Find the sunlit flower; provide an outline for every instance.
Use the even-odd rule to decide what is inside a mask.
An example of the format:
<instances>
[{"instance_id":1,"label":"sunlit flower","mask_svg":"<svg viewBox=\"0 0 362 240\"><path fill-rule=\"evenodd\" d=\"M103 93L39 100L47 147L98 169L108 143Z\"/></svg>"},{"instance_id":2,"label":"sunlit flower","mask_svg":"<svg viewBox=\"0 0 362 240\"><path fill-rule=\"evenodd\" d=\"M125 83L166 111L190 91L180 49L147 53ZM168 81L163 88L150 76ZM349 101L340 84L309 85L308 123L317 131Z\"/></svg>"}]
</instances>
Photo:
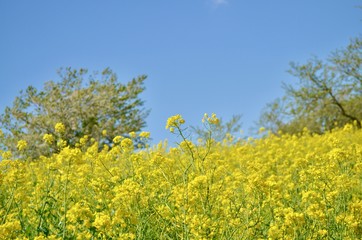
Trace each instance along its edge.
<instances>
[{"instance_id":1,"label":"sunlit flower","mask_svg":"<svg viewBox=\"0 0 362 240\"><path fill-rule=\"evenodd\" d=\"M65 127L63 123L56 123L55 126L55 132L60 133L61 133L61 134L65 132Z\"/></svg>"},{"instance_id":2,"label":"sunlit flower","mask_svg":"<svg viewBox=\"0 0 362 240\"><path fill-rule=\"evenodd\" d=\"M129 135L131 138L136 138L137 136L138 135L134 132L130 132Z\"/></svg>"},{"instance_id":3,"label":"sunlit flower","mask_svg":"<svg viewBox=\"0 0 362 240\"><path fill-rule=\"evenodd\" d=\"M260 126L259 131L260 134L266 131L265 127L261 127Z\"/></svg>"},{"instance_id":4,"label":"sunlit flower","mask_svg":"<svg viewBox=\"0 0 362 240\"><path fill-rule=\"evenodd\" d=\"M172 116L168 118L166 125L166 129L169 129L172 133L174 130L174 128L179 128L183 123L184 125L185 121L180 114L179 114Z\"/></svg>"},{"instance_id":5,"label":"sunlit flower","mask_svg":"<svg viewBox=\"0 0 362 240\"><path fill-rule=\"evenodd\" d=\"M24 140L20 140L19 142L18 140L17 147L19 151L21 151L27 148L28 145L26 141Z\"/></svg>"},{"instance_id":6,"label":"sunlit flower","mask_svg":"<svg viewBox=\"0 0 362 240\"><path fill-rule=\"evenodd\" d=\"M220 123L220 120L217 118L215 113L212 113L212 115L208 120L210 124L212 124L216 125Z\"/></svg>"},{"instance_id":7,"label":"sunlit flower","mask_svg":"<svg viewBox=\"0 0 362 240\"><path fill-rule=\"evenodd\" d=\"M43 138L44 142L48 144L52 144L54 141L55 140L53 135L51 134L44 134Z\"/></svg>"},{"instance_id":8,"label":"sunlit flower","mask_svg":"<svg viewBox=\"0 0 362 240\"><path fill-rule=\"evenodd\" d=\"M138 135L142 138L149 138L150 136L150 132L147 132L143 131Z\"/></svg>"},{"instance_id":9,"label":"sunlit flower","mask_svg":"<svg viewBox=\"0 0 362 240\"><path fill-rule=\"evenodd\" d=\"M57 146L60 148L63 148L67 146L67 141L63 139L61 139L57 142Z\"/></svg>"},{"instance_id":10,"label":"sunlit flower","mask_svg":"<svg viewBox=\"0 0 362 240\"><path fill-rule=\"evenodd\" d=\"M127 138L126 138L122 140L121 143L121 147L126 150L132 150L134 146L133 147L133 143L131 139Z\"/></svg>"},{"instance_id":11,"label":"sunlit flower","mask_svg":"<svg viewBox=\"0 0 362 240\"><path fill-rule=\"evenodd\" d=\"M220 121L217 117L215 113L212 113L211 117L208 117L210 116L206 113L205 113L202 119L202 123L206 123L206 122L213 125L217 125L221 122Z\"/></svg>"},{"instance_id":12,"label":"sunlit flower","mask_svg":"<svg viewBox=\"0 0 362 240\"><path fill-rule=\"evenodd\" d=\"M5 159L11 159L12 155L11 151L4 151L2 154L2 158Z\"/></svg>"},{"instance_id":13,"label":"sunlit flower","mask_svg":"<svg viewBox=\"0 0 362 240\"><path fill-rule=\"evenodd\" d=\"M120 143L123 138L122 136L117 136L113 138L113 143L117 144Z\"/></svg>"},{"instance_id":14,"label":"sunlit flower","mask_svg":"<svg viewBox=\"0 0 362 240\"><path fill-rule=\"evenodd\" d=\"M323 237L327 235L328 233L329 232L325 229L322 229L318 231L318 234Z\"/></svg>"},{"instance_id":15,"label":"sunlit flower","mask_svg":"<svg viewBox=\"0 0 362 240\"><path fill-rule=\"evenodd\" d=\"M82 146L86 145L87 141L88 143L89 137L90 136L86 135L82 137L79 141L80 145Z\"/></svg>"},{"instance_id":16,"label":"sunlit flower","mask_svg":"<svg viewBox=\"0 0 362 240\"><path fill-rule=\"evenodd\" d=\"M95 221L93 222L93 226L98 230L102 232L106 231L107 230L111 227L111 220L109 216L105 213L101 212L96 214Z\"/></svg>"}]
</instances>

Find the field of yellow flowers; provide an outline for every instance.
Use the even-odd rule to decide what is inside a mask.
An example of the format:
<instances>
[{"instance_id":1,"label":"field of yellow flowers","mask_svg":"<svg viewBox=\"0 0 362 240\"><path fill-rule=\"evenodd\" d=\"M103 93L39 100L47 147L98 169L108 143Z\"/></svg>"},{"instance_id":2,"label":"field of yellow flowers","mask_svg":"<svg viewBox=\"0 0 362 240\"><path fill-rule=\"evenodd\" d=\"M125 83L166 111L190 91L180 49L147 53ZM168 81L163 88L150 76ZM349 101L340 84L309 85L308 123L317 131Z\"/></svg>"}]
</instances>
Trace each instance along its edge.
<instances>
[{"instance_id":1,"label":"field of yellow flowers","mask_svg":"<svg viewBox=\"0 0 362 240\"><path fill-rule=\"evenodd\" d=\"M310 134L307 130L301 135L280 135L266 134L261 138L235 141L231 137L221 142L214 142L211 137L194 143L186 139L183 128L185 122L179 114L168 119L166 128L180 137L180 143L175 147L168 147L166 142L141 150L133 150L133 138L115 137L113 147L101 147L86 136L73 148L67 146L65 139L58 139L47 133L43 140L49 143L58 141L59 153L33 160L11 160L11 152L1 152L3 159L0 163L0 239L233 239L362 239L362 132L350 124L322 135ZM217 124L218 120L215 115L204 116L204 125ZM27 143L19 141L18 148L26 151ZM61 132L64 126L57 124L56 131ZM150 133L142 132L140 136L146 139Z\"/></svg>"}]
</instances>

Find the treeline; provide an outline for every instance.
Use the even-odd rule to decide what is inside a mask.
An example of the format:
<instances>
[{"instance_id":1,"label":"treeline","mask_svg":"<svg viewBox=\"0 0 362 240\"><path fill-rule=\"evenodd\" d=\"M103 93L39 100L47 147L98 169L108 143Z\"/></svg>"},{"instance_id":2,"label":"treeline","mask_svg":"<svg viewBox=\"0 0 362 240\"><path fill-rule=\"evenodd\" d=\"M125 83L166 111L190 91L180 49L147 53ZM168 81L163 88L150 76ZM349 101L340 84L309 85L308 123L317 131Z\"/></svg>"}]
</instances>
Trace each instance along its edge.
<instances>
[{"instance_id":1,"label":"treeline","mask_svg":"<svg viewBox=\"0 0 362 240\"><path fill-rule=\"evenodd\" d=\"M130 133L139 132L146 126L145 120L150 111L144 108L144 102L139 96L145 89L144 83L146 76L142 75L124 84L120 83L116 74L107 68L99 74L88 74L87 69L78 69L66 68L59 71L60 81L56 82L52 81L46 82L42 91L30 86L15 99L11 107L6 107L4 112L0 116L0 147L5 151L9 151L19 157L20 153L18 144L20 140L27 142L27 157L36 158L42 155L47 156L57 152L59 148L55 140L51 146L43 140L45 134L66 140L68 146L74 146L82 137L87 136L94 141L111 146L113 137L120 136L127 137ZM351 40L345 48L332 52L329 58L325 60L314 58L304 64L292 63L289 73L296 77L297 82L292 84L284 84L285 95L268 104L263 111L257 123L258 127L264 127L276 134L280 132L293 134L302 132L305 127L311 132L321 134L334 128L343 126L348 123L352 123L361 129L362 109L362 73L361 69L362 59L361 52L362 38L358 37ZM240 131L241 122L241 115L235 115L228 123L221 120L210 129L191 127L192 132L195 136L207 139L212 131L214 139L219 141ZM58 122L65 125L65 131L61 134L55 131L54 127ZM141 147L146 144L141 139L135 139L135 147Z\"/></svg>"}]
</instances>

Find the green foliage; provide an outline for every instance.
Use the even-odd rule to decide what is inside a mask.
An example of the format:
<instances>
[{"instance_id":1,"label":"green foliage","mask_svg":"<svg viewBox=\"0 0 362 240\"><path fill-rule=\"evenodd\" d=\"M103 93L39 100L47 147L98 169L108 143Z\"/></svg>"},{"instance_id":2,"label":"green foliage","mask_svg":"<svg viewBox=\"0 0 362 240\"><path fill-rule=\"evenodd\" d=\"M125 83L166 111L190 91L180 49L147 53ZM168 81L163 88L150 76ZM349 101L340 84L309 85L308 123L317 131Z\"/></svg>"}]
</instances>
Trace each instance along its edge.
<instances>
[{"instance_id":1,"label":"green foliage","mask_svg":"<svg viewBox=\"0 0 362 240\"><path fill-rule=\"evenodd\" d=\"M259 125L265 126L275 132L280 131L291 133L301 132L306 126L311 132L320 133L328 131L338 126L343 126L347 123L355 123L358 128L361 128L362 110L362 72L361 68L362 60L362 38L360 37L351 40L350 44L343 49L333 52L328 60L325 62L316 58L310 60L306 63L301 65L295 63L291 63L291 68L288 72L299 79L299 83L291 85L284 84L285 96L267 105L259 121Z\"/></svg>"},{"instance_id":2,"label":"green foliage","mask_svg":"<svg viewBox=\"0 0 362 240\"><path fill-rule=\"evenodd\" d=\"M145 119L149 112L143 108L144 102L139 98L139 94L145 90L144 83L146 76L140 76L124 84L119 82L115 73L107 68L100 74L89 75L86 69L76 70L69 68L58 71L61 80L57 82L51 81L45 83L44 89L40 91L30 86L17 97L13 103L12 107L6 107L5 111L0 117L0 126L4 133L3 146L18 156L17 142L24 139L28 144L27 153L29 157L36 157L42 155L48 155L57 151L57 147L55 142L50 146L43 141L44 134L50 134L68 141L68 145L74 146L84 134L103 144L110 144L115 136L122 135L138 131L145 126ZM65 131L61 133L55 131L54 127L57 122L65 125ZM84 78L88 78L87 83Z\"/></svg>"}]
</instances>

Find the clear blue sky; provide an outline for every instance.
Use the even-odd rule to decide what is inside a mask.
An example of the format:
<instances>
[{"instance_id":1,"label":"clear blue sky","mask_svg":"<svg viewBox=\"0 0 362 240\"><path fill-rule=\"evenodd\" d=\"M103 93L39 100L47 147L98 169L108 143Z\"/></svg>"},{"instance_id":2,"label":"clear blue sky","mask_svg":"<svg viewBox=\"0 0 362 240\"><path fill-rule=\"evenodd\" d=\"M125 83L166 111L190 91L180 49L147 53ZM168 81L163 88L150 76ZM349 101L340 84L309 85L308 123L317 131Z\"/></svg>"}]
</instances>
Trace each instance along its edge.
<instances>
[{"instance_id":1,"label":"clear blue sky","mask_svg":"<svg viewBox=\"0 0 362 240\"><path fill-rule=\"evenodd\" d=\"M183 115L189 125L198 125L205 112L213 112L227 120L234 114L243 114L243 129L247 131L258 118L265 104L282 95L281 81L292 82L296 80L286 73L290 61L304 62L313 55L326 58L330 52L347 44L351 38L360 35L362 27L362 10L355 6L362 5L361 1L343 0L305 0L301 1L281 0L181 0L125 1L113 0L64 0L60 1L38 0L0 0L0 111L10 104L20 91L30 85L42 88L44 81L57 80L56 69L69 66L74 68L85 67L92 71L109 67L117 73L121 81L126 82L132 78L142 74L148 75L145 92L141 96L146 102L145 107L151 109L151 113L147 120L148 126L145 130L149 130L155 142L167 138L172 142L176 140L165 129L165 122L169 116L179 113Z\"/></svg>"}]
</instances>

